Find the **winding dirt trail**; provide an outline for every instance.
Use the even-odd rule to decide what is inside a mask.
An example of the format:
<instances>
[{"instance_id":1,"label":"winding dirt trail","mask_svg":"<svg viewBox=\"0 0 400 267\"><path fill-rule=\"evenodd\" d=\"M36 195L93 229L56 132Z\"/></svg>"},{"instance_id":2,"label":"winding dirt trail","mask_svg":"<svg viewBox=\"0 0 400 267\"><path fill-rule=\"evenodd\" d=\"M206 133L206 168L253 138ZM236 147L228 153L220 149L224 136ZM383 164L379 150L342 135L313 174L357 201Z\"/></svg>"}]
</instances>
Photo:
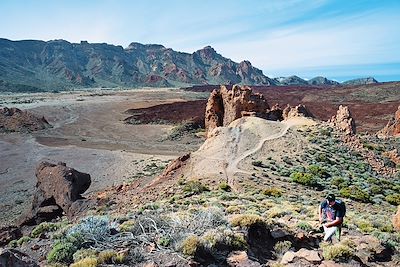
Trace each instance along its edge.
<instances>
[{"instance_id":1,"label":"winding dirt trail","mask_svg":"<svg viewBox=\"0 0 400 267\"><path fill-rule=\"evenodd\" d=\"M234 159L229 162L225 161L223 165L223 172L226 177L227 183L234 189L236 188L235 181L234 177L236 173L242 173L247 175L251 175L251 173L247 171L243 170L238 167L239 163L248 157L260 151L266 142L272 140L277 139L285 135L291 127L305 124L305 121L303 119L299 119L295 118L297 119L293 119L283 122L279 122L271 121L270 123L278 125L283 126L280 131L260 140L257 146L243 154L238 157L234 157ZM233 138L237 142L233 147L231 156L232 155L236 156L237 149L241 138Z\"/></svg>"}]
</instances>

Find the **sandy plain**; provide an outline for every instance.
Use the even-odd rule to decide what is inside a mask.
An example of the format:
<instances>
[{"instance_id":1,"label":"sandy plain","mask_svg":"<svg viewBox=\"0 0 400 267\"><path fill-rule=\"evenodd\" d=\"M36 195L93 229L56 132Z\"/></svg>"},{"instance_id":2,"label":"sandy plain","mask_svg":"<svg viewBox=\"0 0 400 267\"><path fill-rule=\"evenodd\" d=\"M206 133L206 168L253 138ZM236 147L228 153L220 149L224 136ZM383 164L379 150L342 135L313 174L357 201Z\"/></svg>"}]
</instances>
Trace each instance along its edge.
<instances>
[{"instance_id":1,"label":"sandy plain","mask_svg":"<svg viewBox=\"0 0 400 267\"><path fill-rule=\"evenodd\" d=\"M187 92L175 89L137 89L128 91L106 90L93 90L57 93L23 94L8 94L0 95L0 106L15 107L26 109L39 116L45 116L52 128L30 134L14 133L0 134L0 227L14 221L29 209L36 182L35 173L36 165L43 160L53 162L64 161L69 166L91 175L92 183L89 189L85 194L94 194L108 187L125 183L129 183L136 179L154 176L171 160L184 153L197 150L202 142L201 138L186 138L182 140L173 140L165 138L174 126L166 124L127 124L122 121L130 115L124 112L129 109L144 108L160 104L191 100L204 98L204 93Z\"/></svg>"}]
</instances>

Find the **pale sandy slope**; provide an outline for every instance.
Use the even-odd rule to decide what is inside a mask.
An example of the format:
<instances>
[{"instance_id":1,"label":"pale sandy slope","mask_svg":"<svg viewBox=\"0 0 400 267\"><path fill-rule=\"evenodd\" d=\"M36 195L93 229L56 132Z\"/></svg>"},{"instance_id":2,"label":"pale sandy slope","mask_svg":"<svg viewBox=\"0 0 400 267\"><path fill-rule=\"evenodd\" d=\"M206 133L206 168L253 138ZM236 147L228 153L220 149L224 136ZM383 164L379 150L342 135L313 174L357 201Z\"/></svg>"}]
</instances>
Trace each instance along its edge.
<instances>
[{"instance_id":1,"label":"pale sandy slope","mask_svg":"<svg viewBox=\"0 0 400 267\"><path fill-rule=\"evenodd\" d=\"M218 177L223 180L225 179L231 186L235 187L234 177L239 174L244 175L252 175L249 169L240 167L241 162L260 152L263 147L270 146L276 146L276 140L285 136L290 128L305 125L316 124L313 120L305 118L296 118L281 122L270 121L255 117L244 117L233 122L227 127L219 127L214 130L211 137L200 147L198 151L192 153L191 160L184 173L191 179ZM277 151L283 147L276 147Z\"/></svg>"}]
</instances>

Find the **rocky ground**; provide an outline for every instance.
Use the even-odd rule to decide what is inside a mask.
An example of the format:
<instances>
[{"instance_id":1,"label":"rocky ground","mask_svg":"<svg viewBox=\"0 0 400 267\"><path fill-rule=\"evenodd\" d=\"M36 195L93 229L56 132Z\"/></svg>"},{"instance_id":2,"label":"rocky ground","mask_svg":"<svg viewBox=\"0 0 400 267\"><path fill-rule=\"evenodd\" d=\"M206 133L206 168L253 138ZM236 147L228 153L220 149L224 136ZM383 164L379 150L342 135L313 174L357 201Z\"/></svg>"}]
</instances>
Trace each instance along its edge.
<instances>
[{"instance_id":1,"label":"rocky ground","mask_svg":"<svg viewBox=\"0 0 400 267\"><path fill-rule=\"evenodd\" d=\"M14 95L16 94L2 95L1 105L8 107L15 107L26 110L40 118L44 116L51 126L47 129L30 133L18 132L0 134L0 219L0 226L13 221L27 210L30 203L35 183L35 167L42 159L54 162L62 161L82 171L92 175L93 182L88 193L96 192L107 187L131 182L143 176L151 177L160 172L170 160L183 153L197 149L202 141L201 137L190 137L184 136L176 141L169 137L176 132L173 124L148 124L132 125L124 122L130 115L124 111L134 108L142 108L164 103L179 101L192 100L202 94L190 94L173 90L155 90L109 91L30 94ZM155 164L157 168L148 168Z\"/></svg>"},{"instance_id":2,"label":"rocky ground","mask_svg":"<svg viewBox=\"0 0 400 267\"><path fill-rule=\"evenodd\" d=\"M169 157L185 154L168 165L161 175L154 179L163 161L144 161L143 169L129 182L94 191L85 193L87 203L92 203L84 216L55 219L51 222L22 228L8 245L8 253L19 255L20 251L32 257L34 261L51 266L146 266L397 266L400 262L400 235L392 219L400 202L400 177L396 160L400 146L399 139L388 136L382 138L364 133L354 135L351 116L343 107L330 123L303 116L308 113L300 106L291 108L284 114L284 121L271 121L252 116L240 116L259 113L263 117L271 114L271 110L250 110L256 107L267 107L263 104L249 105L250 98L241 88L235 98L223 102L222 110L245 111L235 114L222 114L221 118L233 120L225 126L209 129L207 140L190 154L182 153L177 143L184 141L189 149L195 147L200 133L198 129L182 127L162 136L160 143L171 144ZM327 193L334 193L346 203L347 209L342 239L331 244L321 242L317 212L318 204ZM124 130L107 134L108 127L96 128L102 138L97 138L94 132L77 123L79 118L71 123L97 150L114 147L101 139L106 136L117 139L124 136ZM61 127L36 135L58 139L64 133L70 147L78 147L79 140L70 133L70 127ZM158 111L177 106L158 105L153 107L145 106L130 112L136 122L152 116ZM109 127L115 128L118 123L110 119L121 114L116 108L114 114L103 115ZM208 114L205 125L210 125L207 119L221 115L216 113L221 108L207 106ZM93 112L98 115L84 121L92 127L98 127L94 122L102 113ZM95 176L77 162L68 165ZM165 124L153 125L131 124L140 127L165 127ZM172 101L188 99L183 92L179 99L175 94ZM138 144L141 153L152 146ZM160 123L171 122L166 115ZM136 152L131 146L125 153ZM225 125L218 118L216 126ZM187 119L196 117L191 112ZM0 240L7 239L3 233ZM154 137L147 142L155 142ZM335 115L336 109L329 117Z\"/></svg>"}]
</instances>

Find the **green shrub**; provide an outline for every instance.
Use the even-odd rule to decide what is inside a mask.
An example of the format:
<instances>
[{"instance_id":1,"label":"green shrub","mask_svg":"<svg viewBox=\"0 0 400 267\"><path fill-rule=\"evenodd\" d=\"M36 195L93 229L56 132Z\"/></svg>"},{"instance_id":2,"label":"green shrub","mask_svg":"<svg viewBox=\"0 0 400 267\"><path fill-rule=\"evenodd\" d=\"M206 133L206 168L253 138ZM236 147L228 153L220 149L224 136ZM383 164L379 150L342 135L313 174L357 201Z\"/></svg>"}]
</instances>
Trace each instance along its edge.
<instances>
[{"instance_id":1,"label":"green shrub","mask_svg":"<svg viewBox=\"0 0 400 267\"><path fill-rule=\"evenodd\" d=\"M199 181L190 181L186 183L183 188L183 191L188 193L199 194L205 191L209 191L209 189Z\"/></svg>"},{"instance_id":2,"label":"green shrub","mask_svg":"<svg viewBox=\"0 0 400 267\"><path fill-rule=\"evenodd\" d=\"M390 194L392 195L387 195L385 198L385 200L389 203L393 205L400 205L400 194Z\"/></svg>"},{"instance_id":3,"label":"green shrub","mask_svg":"<svg viewBox=\"0 0 400 267\"><path fill-rule=\"evenodd\" d=\"M295 172L293 173L292 173L290 177L291 177L292 181L303 185L312 187L316 187L320 186L317 179L312 174L308 173L299 172Z\"/></svg>"},{"instance_id":4,"label":"green shrub","mask_svg":"<svg viewBox=\"0 0 400 267\"><path fill-rule=\"evenodd\" d=\"M225 182L221 182L219 185L219 188L224 191L226 192L230 192L231 191L231 187L226 183Z\"/></svg>"},{"instance_id":5,"label":"green shrub","mask_svg":"<svg viewBox=\"0 0 400 267\"><path fill-rule=\"evenodd\" d=\"M292 243L290 241L286 240L284 241L279 241L274 245L274 249L275 251L278 255L282 255L289 251L292 246Z\"/></svg>"},{"instance_id":6,"label":"green shrub","mask_svg":"<svg viewBox=\"0 0 400 267\"><path fill-rule=\"evenodd\" d=\"M346 181L344 178L340 177L335 177L331 180L331 184L339 187L339 185Z\"/></svg>"},{"instance_id":7,"label":"green shrub","mask_svg":"<svg viewBox=\"0 0 400 267\"><path fill-rule=\"evenodd\" d=\"M309 223L302 221L300 221L297 225L298 228L305 231L309 232L309 231L313 230L313 228Z\"/></svg>"},{"instance_id":8,"label":"green shrub","mask_svg":"<svg viewBox=\"0 0 400 267\"><path fill-rule=\"evenodd\" d=\"M322 254L325 260L332 260L336 262L345 262L349 260L353 257L355 244L352 241L344 240L339 243L332 245L330 244L326 244L322 246L323 253Z\"/></svg>"},{"instance_id":9,"label":"green shrub","mask_svg":"<svg viewBox=\"0 0 400 267\"><path fill-rule=\"evenodd\" d=\"M158 242L157 242L160 246L167 247L171 244L172 241L171 238L163 236L164 237L159 238Z\"/></svg>"},{"instance_id":10,"label":"green shrub","mask_svg":"<svg viewBox=\"0 0 400 267\"><path fill-rule=\"evenodd\" d=\"M64 263L68 264L72 262L73 260L73 254L77 251L77 247L73 244L68 242L57 242L49 253L47 257L48 262L53 263L57 262L60 263Z\"/></svg>"},{"instance_id":11,"label":"green shrub","mask_svg":"<svg viewBox=\"0 0 400 267\"><path fill-rule=\"evenodd\" d=\"M48 232L56 231L56 230L60 229L62 225L60 223L42 222L32 230L31 235L33 238L37 238L38 237L42 234Z\"/></svg>"},{"instance_id":12,"label":"green shrub","mask_svg":"<svg viewBox=\"0 0 400 267\"><path fill-rule=\"evenodd\" d=\"M31 238L27 236L25 236L21 237L19 240L18 238L17 245L19 246L23 245L25 243L30 241L31 239Z\"/></svg>"},{"instance_id":13,"label":"green shrub","mask_svg":"<svg viewBox=\"0 0 400 267\"><path fill-rule=\"evenodd\" d=\"M357 186L352 186L348 187L340 189L340 194L342 197L346 197L357 201L364 202L366 203L371 202L370 195L366 192L361 189Z\"/></svg>"},{"instance_id":14,"label":"green shrub","mask_svg":"<svg viewBox=\"0 0 400 267\"><path fill-rule=\"evenodd\" d=\"M308 166L308 172L315 176L322 178L326 178L330 177L330 174L324 169L317 165L312 165Z\"/></svg>"}]
</instances>

